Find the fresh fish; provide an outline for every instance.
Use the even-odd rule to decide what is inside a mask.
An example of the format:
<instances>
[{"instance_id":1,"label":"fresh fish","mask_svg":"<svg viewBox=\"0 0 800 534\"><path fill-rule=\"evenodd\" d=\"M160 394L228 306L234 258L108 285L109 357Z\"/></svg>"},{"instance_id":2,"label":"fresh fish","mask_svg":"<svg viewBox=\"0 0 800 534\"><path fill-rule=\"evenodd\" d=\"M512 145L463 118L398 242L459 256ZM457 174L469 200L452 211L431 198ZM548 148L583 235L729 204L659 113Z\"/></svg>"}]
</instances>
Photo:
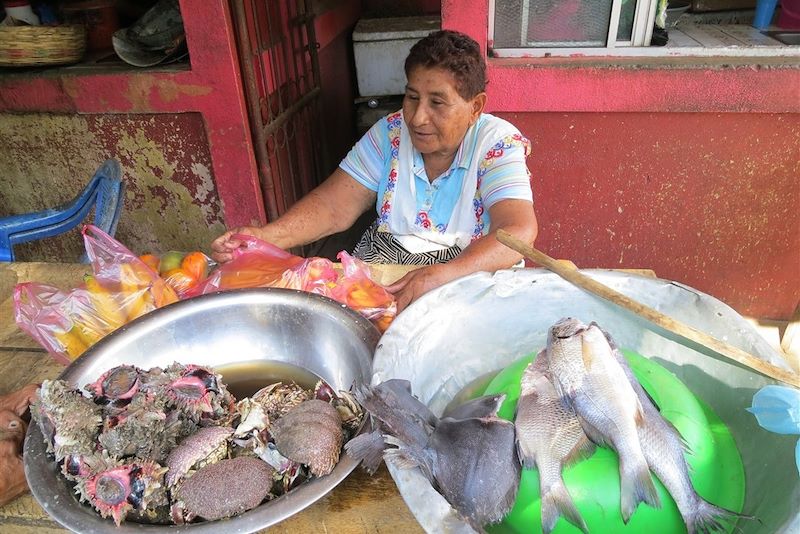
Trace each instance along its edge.
<instances>
[{"instance_id":1,"label":"fresh fish","mask_svg":"<svg viewBox=\"0 0 800 534\"><path fill-rule=\"evenodd\" d=\"M672 496L686 525L688 534L726 531L725 522L741 517L746 517L710 503L702 498L694 489L689 476L689 469L684 455L685 445L677 430L663 417L646 392L639 383L619 348L608 333L604 332L615 358L623 369L642 406L645 423L639 427L639 438L644 454L649 466Z\"/></svg>"},{"instance_id":2,"label":"fresh fish","mask_svg":"<svg viewBox=\"0 0 800 534\"><path fill-rule=\"evenodd\" d=\"M537 468L539 476L542 530L546 533L552 532L560 515L587 534L588 528L575 506L562 478L562 469L565 464L590 454L594 447L585 434L575 413L561 402L549 377L549 367L546 353L543 349L524 371L521 380L521 392L515 417L517 448L522 466L526 468Z\"/></svg>"},{"instance_id":3,"label":"fresh fish","mask_svg":"<svg viewBox=\"0 0 800 534\"><path fill-rule=\"evenodd\" d=\"M548 333L547 352L553 384L561 400L575 410L584 431L594 443L611 445L618 453L621 485L621 512L623 520L626 524L640 502L644 502L658 508L660 503L639 439L639 429L645 423L641 404L623 369L617 361L603 332L595 325L587 326L574 318L564 318L552 326Z\"/></svg>"},{"instance_id":4,"label":"fresh fish","mask_svg":"<svg viewBox=\"0 0 800 534\"><path fill-rule=\"evenodd\" d=\"M418 467L431 483L464 518L477 530L482 530L484 525L499 522L510 509L516 497L520 478L520 466L515 450L515 435L513 423L491 416L479 418L455 419L447 417L440 420L434 418L433 425L426 423L425 409L422 413L403 409L415 405L413 400L401 397L413 396L408 389L379 386L363 387L356 391L357 399L378 423L379 429L384 435L384 446L393 446L384 451L384 458L392 457L401 468ZM363 449L346 446L347 453L360 460L356 454ZM373 436L362 441L375 441Z\"/></svg>"}]
</instances>

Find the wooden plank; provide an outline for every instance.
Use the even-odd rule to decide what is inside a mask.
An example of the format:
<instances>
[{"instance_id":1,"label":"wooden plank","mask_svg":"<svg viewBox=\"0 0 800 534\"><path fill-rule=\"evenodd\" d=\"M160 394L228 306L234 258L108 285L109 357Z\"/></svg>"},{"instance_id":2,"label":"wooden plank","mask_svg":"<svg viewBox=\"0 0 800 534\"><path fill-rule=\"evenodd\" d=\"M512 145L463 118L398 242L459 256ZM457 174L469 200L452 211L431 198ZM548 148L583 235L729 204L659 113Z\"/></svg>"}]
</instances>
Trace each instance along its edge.
<instances>
[{"instance_id":1,"label":"wooden plank","mask_svg":"<svg viewBox=\"0 0 800 534\"><path fill-rule=\"evenodd\" d=\"M18 390L30 383L40 383L44 380L57 378L60 373L64 370L65 366L57 362L48 354L42 351L14 350L0 349L0 394L6 394Z\"/></svg>"}]
</instances>

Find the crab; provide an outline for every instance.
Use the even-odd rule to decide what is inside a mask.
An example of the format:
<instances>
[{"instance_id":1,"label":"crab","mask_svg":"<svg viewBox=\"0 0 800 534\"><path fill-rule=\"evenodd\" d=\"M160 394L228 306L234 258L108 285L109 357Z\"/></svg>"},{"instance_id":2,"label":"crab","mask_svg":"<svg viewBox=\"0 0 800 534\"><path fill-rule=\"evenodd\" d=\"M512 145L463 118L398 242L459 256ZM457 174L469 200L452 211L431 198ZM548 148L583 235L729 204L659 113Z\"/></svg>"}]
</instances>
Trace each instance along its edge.
<instances>
[{"instance_id":1,"label":"crab","mask_svg":"<svg viewBox=\"0 0 800 534\"><path fill-rule=\"evenodd\" d=\"M342 421L336 408L329 403L315 398L301 403L271 425L270 430L278 452L290 459L308 466L311 473L317 476L323 476L330 473L338 461L343 441Z\"/></svg>"},{"instance_id":2,"label":"crab","mask_svg":"<svg viewBox=\"0 0 800 534\"><path fill-rule=\"evenodd\" d=\"M274 469L262 460L247 455L235 458L221 460L216 463L207 465L199 469L174 492L175 502L172 508L172 519L177 524L191 521L196 517L207 520L224 519L247 511L259 505L270 493L273 483ZM224 489L225 497L220 499L220 489Z\"/></svg>"},{"instance_id":3,"label":"crab","mask_svg":"<svg viewBox=\"0 0 800 534\"><path fill-rule=\"evenodd\" d=\"M119 463L99 458L93 467L97 470L92 474L78 481L75 490L82 501L88 501L104 518L111 516L118 527L130 512L134 510L143 511L152 506L156 507L165 505L168 501L161 481L167 469L154 462Z\"/></svg>"},{"instance_id":4,"label":"crab","mask_svg":"<svg viewBox=\"0 0 800 534\"><path fill-rule=\"evenodd\" d=\"M195 470L199 469L205 465L212 464L228 456L229 440L233 433L233 429L229 427L219 427L214 426L201 428L195 433L182 440L167 456L166 463L168 470L165 478L165 482L168 489L173 489L186 478L190 477Z\"/></svg>"},{"instance_id":5,"label":"crab","mask_svg":"<svg viewBox=\"0 0 800 534\"><path fill-rule=\"evenodd\" d=\"M39 389L37 397L31 407L32 418L36 421L44 437L48 452L54 454L57 462L61 462L67 455L92 455L96 449L96 438L102 425L102 408L69 384L62 380L45 380Z\"/></svg>"}]
</instances>

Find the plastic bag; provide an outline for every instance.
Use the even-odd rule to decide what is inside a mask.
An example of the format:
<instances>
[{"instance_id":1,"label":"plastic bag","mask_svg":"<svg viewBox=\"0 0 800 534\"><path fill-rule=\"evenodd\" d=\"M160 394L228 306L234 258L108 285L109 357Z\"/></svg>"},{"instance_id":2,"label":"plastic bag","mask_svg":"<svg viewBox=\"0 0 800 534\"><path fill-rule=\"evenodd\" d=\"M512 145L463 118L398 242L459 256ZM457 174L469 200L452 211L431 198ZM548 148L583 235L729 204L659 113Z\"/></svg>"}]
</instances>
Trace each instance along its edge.
<instances>
[{"instance_id":1,"label":"plastic bag","mask_svg":"<svg viewBox=\"0 0 800 534\"><path fill-rule=\"evenodd\" d=\"M177 293L151 268L123 245L95 226L88 225L82 230L86 250L94 274L86 276L84 280L86 289L98 315L115 329L124 324L148 312L179 300Z\"/></svg>"},{"instance_id":2,"label":"plastic bag","mask_svg":"<svg viewBox=\"0 0 800 534\"><path fill-rule=\"evenodd\" d=\"M346 251L341 251L337 256L343 266L343 274L332 291L332 297L357 311L374 323L381 332L385 331L396 315L397 307L395 297L382 286L371 279L368 266L360 260L351 256Z\"/></svg>"},{"instance_id":3,"label":"plastic bag","mask_svg":"<svg viewBox=\"0 0 800 534\"><path fill-rule=\"evenodd\" d=\"M159 255L150 253L139 256L140 260L157 273L169 286L173 288L180 298L186 297L190 291L206 279L210 270L214 263L210 258L200 251L184 252L171 250Z\"/></svg>"},{"instance_id":4,"label":"plastic bag","mask_svg":"<svg viewBox=\"0 0 800 534\"><path fill-rule=\"evenodd\" d=\"M78 357L87 347L87 342L78 336L78 328L71 318L74 300L76 296L51 286L32 282L16 284L13 294L15 321L19 328L27 333L51 354L59 363L66 364Z\"/></svg>"},{"instance_id":5,"label":"plastic bag","mask_svg":"<svg viewBox=\"0 0 800 534\"><path fill-rule=\"evenodd\" d=\"M762 388L754 395L751 407L746 410L754 414L760 426L772 432L782 434L800 434L800 390L784 386L770 385ZM795 458L799 475L800 473L800 441L799 439L795 449Z\"/></svg>"},{"instance_id":6,"label":"plastic bag","mask_svg":"<svg viewBox=\"0 0 800 534\"><path fill-rule=\"evenodd\" d=\"M337 275L332 262L323 258L312 258L306 259L292 254L276 246L248 235L238 234L233 237L243 242L245 246L234 251L232 260L220 266L211 273L206 280L187 292L187 296L194 296L222 290L257 287L279 287L313 292L328 295L330 286L336 282Z\"/></svg>"},{"instance_id":7,"label":"plastic bag","mask_svg":"<svg viewBox=\"0 0 800 534\"><path fill-rule=\"evenodd\" d=\"M16 324L35 339L60 363L68 364L104 336L130 321L152 310L177 301L179 296L155 272L121 244L94 226L88 225L83 230L85 247L91 263L92 273L85 276L83 284L69 291L34 282L16 284L14 291L14 311Z\"/></svg>"}]
</instances>

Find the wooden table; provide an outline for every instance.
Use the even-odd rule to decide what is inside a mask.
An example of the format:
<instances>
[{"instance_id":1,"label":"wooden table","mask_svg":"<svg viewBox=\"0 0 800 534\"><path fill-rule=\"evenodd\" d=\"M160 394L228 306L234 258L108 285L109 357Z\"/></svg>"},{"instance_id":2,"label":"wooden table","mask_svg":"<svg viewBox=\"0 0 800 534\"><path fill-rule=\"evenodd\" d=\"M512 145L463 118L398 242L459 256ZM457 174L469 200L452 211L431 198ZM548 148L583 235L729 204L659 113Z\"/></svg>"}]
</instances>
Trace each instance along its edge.
<instances>
[{"instance_id":1,"label":"wooden table","mask_svg":"<svg viewBox=\"0 0 800 534\"><path fill-rule=\"evenodd\" d=\"M357 469L329 494L305 510L269 529L269 533L330 532L339 534L389 532L417 533L422 531L398 491L387 470L383 466L372 478L361 469ZM31 338L17 327L14 321L12 295L15 284L27 281L34 281L68 289L78 285L84 273L90 272L88 265L73 264L17 263L0 263L0 395L19 388L28 383L56 378L64 367L57 363ZM66 531L49 517L29 493L0 508L0 532L7 534L46 534ZM403 268L385 270L377 279L384 284L405 272ZM113 524L109 521L109 531L113 533Z\"/></svg>"}]
</instances>

